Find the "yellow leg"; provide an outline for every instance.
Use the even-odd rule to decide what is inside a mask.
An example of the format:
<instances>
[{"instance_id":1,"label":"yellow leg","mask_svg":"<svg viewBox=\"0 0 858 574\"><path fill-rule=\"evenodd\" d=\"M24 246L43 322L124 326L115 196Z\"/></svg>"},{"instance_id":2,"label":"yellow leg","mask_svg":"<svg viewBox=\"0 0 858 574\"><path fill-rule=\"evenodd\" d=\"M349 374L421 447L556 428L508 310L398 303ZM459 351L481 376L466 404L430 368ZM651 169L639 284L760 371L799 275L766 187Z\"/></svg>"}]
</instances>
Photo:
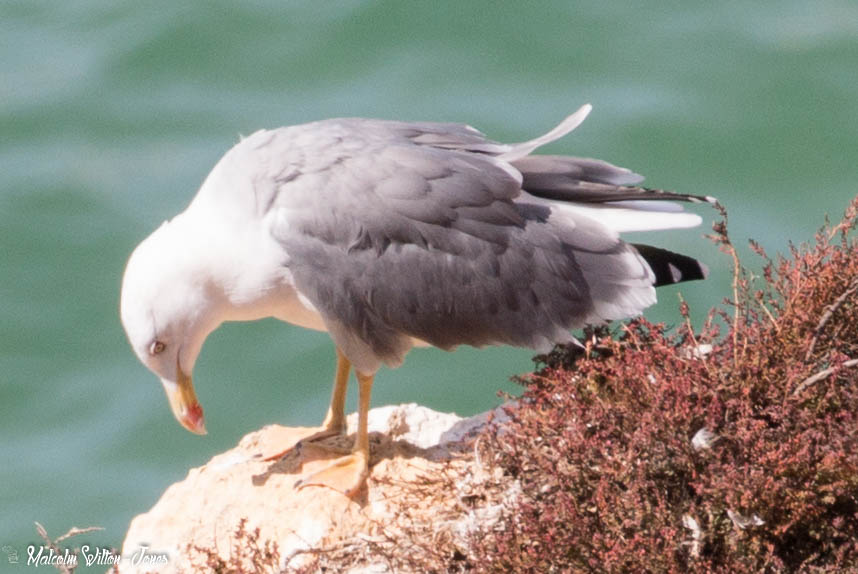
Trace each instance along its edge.
<instances>
[{"instance_id":1,"label":"yellow leg","mask_svg":"<svg viewBox=\"0 0 858 574\"><path fill-rule=\"evenodd\" d=\"M336 350L337 358L337 367L330 405L326 416L322 425L327 430L335 431L339 434L345 431L346 423L344 411L346 394L351 365L349 361L337 346Z\"/></svg>"},{"instance_id":2,"label":"yellow leg","mask_svg":"<svg viewBox=\"0 0 858 574\"><path fill-rule=\"evenodd\" d=\"M337 366L330 405L326 416L319 430L313 431L308 435L300 439L298 443L292 444L287 448L263 459L267 461L278 460L302 443L305 444L346 433L346 421L344 413L346 394L351 366L350 362L337 347Z\"/></svg>"},{"instance_id":3,"label":"yellow leg","mask_svg":"<svg viewBox=\"0 0 858 574\"><path fill-rule=\"evenodd\" d=\"M358 428L353 449L351 453L335 460L329 465L303 478L296 483L295 487L300 489L310 486L325 486L341 492L347 496L353 496L362 488L368 475L370 452L368 433L368 413L370 405L371 389L375 375L366 375L356 372L359 384L359 395Z\"/></svg>"},{"instance_id":4,"label":"yellow leg","mask_svg":"<svg viewBox=\"0 0 858 574\"><path fill-rule=\"evenodd\" d=\"M358 428L354 446L353 453L360 453L368 464L370 451L368 435L368 413L370 408L371 398L371 390L374 379L374 375L364 375L360 373L356 373L359 384L359 395Z\"/></svg>"}]
</instances>

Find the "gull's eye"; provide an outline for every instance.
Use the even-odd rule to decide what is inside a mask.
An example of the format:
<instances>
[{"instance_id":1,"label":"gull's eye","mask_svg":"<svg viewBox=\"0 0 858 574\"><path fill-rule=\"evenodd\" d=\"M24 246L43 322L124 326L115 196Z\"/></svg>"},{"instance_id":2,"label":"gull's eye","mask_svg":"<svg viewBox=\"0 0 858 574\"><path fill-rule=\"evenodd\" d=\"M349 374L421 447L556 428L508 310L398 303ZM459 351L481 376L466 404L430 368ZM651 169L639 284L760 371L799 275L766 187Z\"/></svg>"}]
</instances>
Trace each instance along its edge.
<instances>
[{"instance_id":1,"label":"gull's eye","mask_svg":"<svg viewBox=\"0 0 858 574\"><path fill-rule=\"evenodd\" d=\"M163 352L166 346L163 342L156 340L150 344L149 349L149 354L153 356Z\"/></svg>"}]
</instances>

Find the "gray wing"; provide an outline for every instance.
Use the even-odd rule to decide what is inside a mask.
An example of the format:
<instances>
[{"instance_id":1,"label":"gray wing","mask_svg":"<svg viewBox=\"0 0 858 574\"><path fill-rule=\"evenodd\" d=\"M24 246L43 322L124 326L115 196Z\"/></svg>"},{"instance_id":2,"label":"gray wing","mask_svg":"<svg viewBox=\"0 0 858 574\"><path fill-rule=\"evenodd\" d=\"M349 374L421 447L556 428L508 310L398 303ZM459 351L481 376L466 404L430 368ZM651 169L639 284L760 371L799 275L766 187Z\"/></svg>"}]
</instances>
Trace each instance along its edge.
<instances>
[{"instance_id":1,"label":"gray wing","mask_svg":"<svg viewBox=\"0 0 858 574\"><path fill-rule=\"evenodd\" d=\"M568 329L603 320L623 317L639 312L654 301L653 276L636 252L601 224L582 216L554 222L550 207L522 200L520 172L493 156L508 147L488 141L472 128L439 124L406 124L360 120L300 127L315 130L314 138L304 134L300 156L313 158L313 168L296 164L277 186L274 207L280 210L274 235L287 252L296 287L319 311L336 343L360 370L373 373L381 362L397 366L416 338L447 350L457 345L505 344L534 347L572 339ZM288 127L281 136L292 142L297 136Z\"/></svg>"},{"instance_id":2,"label":"gray wing","mask_svg":"<svg viewBox=\"0 0 858 574\"><path fill-rule=\"evenodd\" d=\"M584 203L598 203L634 200L643 201L686 201L698 203L715 201L711 197L686 194L682 194L632 185L642 182L643 176L600 160L563 156L537 155L524 157L511 163L523 174L523 188L532 194L546 199Z\"/></svg>"}]
</instances>

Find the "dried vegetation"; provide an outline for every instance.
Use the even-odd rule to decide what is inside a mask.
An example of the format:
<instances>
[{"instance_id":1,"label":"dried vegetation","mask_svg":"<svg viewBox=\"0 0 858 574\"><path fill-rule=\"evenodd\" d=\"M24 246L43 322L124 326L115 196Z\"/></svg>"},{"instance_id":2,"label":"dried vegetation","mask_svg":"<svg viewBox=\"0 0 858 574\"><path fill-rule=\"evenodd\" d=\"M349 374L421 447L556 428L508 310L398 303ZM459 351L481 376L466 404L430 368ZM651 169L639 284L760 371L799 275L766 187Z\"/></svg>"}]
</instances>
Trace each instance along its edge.
<instances>
[{"instance_id":1,"label":"dried vegetation","mask_svg":"<svg viewBox=\"0 0 858 574\"><path fill-rule=\"evenodd\" d=\"M616 338L603 331L592 333L583 348L560 349L544 359L544 368L523 381L528 387L505 432L492 436L499 464L521 483L522 495L508 513L507 528L476 539L472 551L482 571L664 572L844 572L858 566L858 299L858 242L854 236L858 207L856 198L839 224L820 229L812 245L791 248L790 256L771 260L756 243L751 246L764 261L762 277L755 278L740 264L726 231L726 212L712 237L735 262L734 294L724 310L713 311L703 328L695 333L689 321L672 332L640 319L622 327Z\"/></svg>"}]
</instances>

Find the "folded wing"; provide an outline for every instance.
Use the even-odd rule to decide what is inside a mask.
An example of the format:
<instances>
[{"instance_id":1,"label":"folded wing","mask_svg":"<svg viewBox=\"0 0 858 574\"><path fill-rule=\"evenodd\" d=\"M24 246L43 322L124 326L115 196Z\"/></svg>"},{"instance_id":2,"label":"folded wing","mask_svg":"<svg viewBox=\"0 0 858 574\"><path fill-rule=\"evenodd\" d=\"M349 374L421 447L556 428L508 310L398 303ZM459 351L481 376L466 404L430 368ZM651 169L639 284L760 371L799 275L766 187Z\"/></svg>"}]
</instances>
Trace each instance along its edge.
<instances>
[{"instance_id":1,"label":"folded wing","mask_svg":"<svg viewBox=\"0 0 858 574\"><path fill-rule=\"evenodd\" d=\"M373 372L383 363L399 365L415 338L446 349L462 344L477 346L496 344L539 347L573 339L568 331L587 324L633 316L656 301L653 285L669 276L678 280L697 278L685 257L678 266L663 250L641 251L619 239L618 231L627 228L601 216L616 212L676 219L659 225L681 227L699 221L696 215L676 211L656 212L625 200L694 198L624 186L640 180L636 174L601 161L559 156L527 156L533 149L569 131L587 115L579 111L545 137L512 146L492 142L472 128L455 124L416 124L362 120L339 120L312 125L317 134L282 133L291 140L303 135L301 155L314 158L314 170L294 166L296 175L278 183L272 208L277 214L273 235L283 248L297 288L320 312L332 337L360 371ZM671 276L671 264L681 271Z\"/></svg>"}]
</instances>

